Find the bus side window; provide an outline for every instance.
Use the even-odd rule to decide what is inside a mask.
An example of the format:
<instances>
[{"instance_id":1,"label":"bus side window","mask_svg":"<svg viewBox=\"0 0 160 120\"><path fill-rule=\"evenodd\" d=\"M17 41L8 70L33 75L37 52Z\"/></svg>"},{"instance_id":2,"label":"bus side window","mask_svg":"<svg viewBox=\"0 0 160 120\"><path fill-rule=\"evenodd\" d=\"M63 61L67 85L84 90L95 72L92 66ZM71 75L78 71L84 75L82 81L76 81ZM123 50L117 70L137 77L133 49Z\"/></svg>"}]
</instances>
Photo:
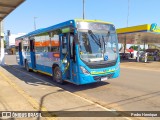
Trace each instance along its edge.
<instances>
[{"instance_id":1,"label":"bus side window","mask_svg":"<svg viewBox=\"0 0 160 120\"><path fill-rule=\"evenodd\" d=\"M50 33L50 46L48 48L49 51L52 52L59 52L59 36L60 35L56 34L51 35Z\"/></svg>"},{"instance_id":2,"label":"bus side window","mask_svg":"<svg viewBox=\"0 0 160 120\"><path fill-rule=\"evenodd\" d=\"M70 50L70 57L73 58L73 43L74 37L75 36L71 35L70 36L69 48Z\"/></svg>"},{"instance_id":3,"label":"bus side window","mask_svg":"<svg viewBox=\"0 0 160 120\"><path fill-rule=\"evenodd\" d=\"M62 39L62 53L65 54L67 53L67 40L66 36L63 36Z\"/></svg>"},{"instance_id":4,"label":"bus side window","mask_svg":"<svg viewBox=\"0 0 160 120\"><path fill-rule=\"evenodd\" d=\"M43 47L43 52L48 52L48 47Z\"/></svg>"},{"instance_id":5,"label":"bus side window","mask_svg":"<svg viewBox=\"0 0 160 120\"><path fill-rule=\"evenodd\" d=\"M59 52L59 46L52 46L51 48L51 52Z\"/></svg>"}]
</instances>

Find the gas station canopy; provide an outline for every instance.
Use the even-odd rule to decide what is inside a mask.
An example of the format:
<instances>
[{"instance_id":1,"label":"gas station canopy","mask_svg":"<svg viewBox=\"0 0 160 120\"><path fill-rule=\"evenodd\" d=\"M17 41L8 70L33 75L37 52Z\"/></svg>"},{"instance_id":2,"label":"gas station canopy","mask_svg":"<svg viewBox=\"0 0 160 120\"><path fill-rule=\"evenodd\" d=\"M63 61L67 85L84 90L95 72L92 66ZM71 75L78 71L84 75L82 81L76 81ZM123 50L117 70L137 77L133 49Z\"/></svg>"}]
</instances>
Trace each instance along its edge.
<instances>
[{"instance_id":1,"label":"gas station canopy","mask_svg":"<svg viewBox=\"0 0 160 120\"><path fill-rule=\"evenodd\" d=\"M160 44L160 27L156 25L158 24L154 23L152 24L147 24L135 26L128 27L124 28L120 28L116 30L118 35L119 43L124 43L125 40L126 42L126 44L141 44L145 43L152 44Z\"/></svg>"},{"instance_id":2,"label":"gas station canopy","mask_svg":"<svg viewBox=\"0 0 160 120\"><path fill-rule=\"evenodd\" d=\"M1 21L9 14L20 5L20 4L24 2L26 0L0 0L0 21Z\"/></svg>"},{"instance_id":3,"label":"gas station canopy","mask_svg":"<svg viewBox=\"0 0 160 120\"><path fill-rule=\"evenodd\" d=\"M147 24L135 26L130 27L122 28L117 29L117 33L120 34L125 34L139 32L148 32L159 33L160 35L160 27L156 25L158 24L154 23L151 23L153 24Z\"/></svg>"}]
</instances>

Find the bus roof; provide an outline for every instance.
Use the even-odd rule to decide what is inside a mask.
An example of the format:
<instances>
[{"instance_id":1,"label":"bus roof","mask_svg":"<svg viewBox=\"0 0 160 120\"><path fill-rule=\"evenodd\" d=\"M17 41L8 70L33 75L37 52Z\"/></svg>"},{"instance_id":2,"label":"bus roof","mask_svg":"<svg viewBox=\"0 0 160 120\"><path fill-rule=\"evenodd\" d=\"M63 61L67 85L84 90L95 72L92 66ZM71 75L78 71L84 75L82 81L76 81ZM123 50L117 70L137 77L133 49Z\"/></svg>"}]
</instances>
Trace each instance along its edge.
<instances>
[{"instance_id":1,"label":"bus roof","mask_svg":"<svg viewBox=\"0 0 160 120\"><path fill-rule=\"evenodd\" d=\"M41 34L45 32L45 33L48 32L55 30L57 30L61 28L67 27L68 26L73 25L74 21L77 22L95 22L107 24L113 24L111 23L99 20L93 20L79 19L73 19L75 20L70 20L65 22L54 25L46 28L42 28L28 33L28 34L21 36L15 39L20 39L26 37L30 37L36 35Z\"/></svg>"},{"instance_id":2,"label":"bus roof","mask_svg":"<svg viewBox=\"0 0 160 120\"><path fill-rule=\"evenodd\" d=\"M39 34L46 32L48 32L62 28L72 25L73 21L74 20L70 20L68 21L54 25L46 28L39 29L35 31L28 33L27 36L31 36Z\"/></svg>"},{"instance_id":3,"label":"bus roof","mask_svg":"<svg viewBox=\"0 0 160 120\"><path fill-rule=\"evenodd\" d=\"M23 36L18 37L15 39L20 39L25 37L27 35L23 35Z\"/></svg>"},{"instance_id":4,"label":"bus roof","mask_svg":"<svg viewBox=\"0 0 160 120\"><path fill-rule=\"evenodd\" d=\"M81 19L75 19L76 22L95 22L107 24L111 24L113 23L103 21L101 20L93 20Z\"/></svg>"}]
</instances>

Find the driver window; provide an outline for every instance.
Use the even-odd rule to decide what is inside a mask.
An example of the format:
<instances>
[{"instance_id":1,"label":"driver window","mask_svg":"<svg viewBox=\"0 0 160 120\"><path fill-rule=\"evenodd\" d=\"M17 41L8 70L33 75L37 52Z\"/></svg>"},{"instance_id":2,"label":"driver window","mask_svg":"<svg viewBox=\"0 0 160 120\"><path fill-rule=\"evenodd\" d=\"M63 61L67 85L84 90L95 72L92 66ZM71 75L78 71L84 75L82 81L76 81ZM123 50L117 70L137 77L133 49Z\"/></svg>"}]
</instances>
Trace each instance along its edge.
<instances>
[{"instance_id":1,"label":"driver window","mask_svg":"<svg viewBox=\"0 0 160 120\"><path fill-rule=\"evenodd\" d=\"M82 41L80 41L84 44L81 46L83 50L84 49L87 53L92 53L92 52L89 39L87 34L86 33L82 33Z\"/></svg>"}]
</instances>

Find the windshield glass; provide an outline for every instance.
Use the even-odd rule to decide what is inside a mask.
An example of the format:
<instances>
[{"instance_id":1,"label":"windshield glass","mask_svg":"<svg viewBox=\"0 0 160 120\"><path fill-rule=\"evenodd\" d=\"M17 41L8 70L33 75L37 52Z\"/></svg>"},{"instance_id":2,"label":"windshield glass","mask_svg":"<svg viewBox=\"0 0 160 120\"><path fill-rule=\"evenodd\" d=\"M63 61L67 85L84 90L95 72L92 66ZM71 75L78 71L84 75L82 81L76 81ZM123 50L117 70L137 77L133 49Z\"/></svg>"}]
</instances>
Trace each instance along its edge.
<instances>
[{"instance_id":1,"label":"windshield glass","mask_svg":"<svg viewBox=\"0 0 160 120\"><path fill-rule=\"evenodd\" d=\"M118 42L116 33L112 31L113 32L104 30L106 31L88 30L80 30L79 33L79 50L81 59L87 62L93 62L104 61L108 62L116 60L118 55Z\"/></svg>"}]
</instances>

